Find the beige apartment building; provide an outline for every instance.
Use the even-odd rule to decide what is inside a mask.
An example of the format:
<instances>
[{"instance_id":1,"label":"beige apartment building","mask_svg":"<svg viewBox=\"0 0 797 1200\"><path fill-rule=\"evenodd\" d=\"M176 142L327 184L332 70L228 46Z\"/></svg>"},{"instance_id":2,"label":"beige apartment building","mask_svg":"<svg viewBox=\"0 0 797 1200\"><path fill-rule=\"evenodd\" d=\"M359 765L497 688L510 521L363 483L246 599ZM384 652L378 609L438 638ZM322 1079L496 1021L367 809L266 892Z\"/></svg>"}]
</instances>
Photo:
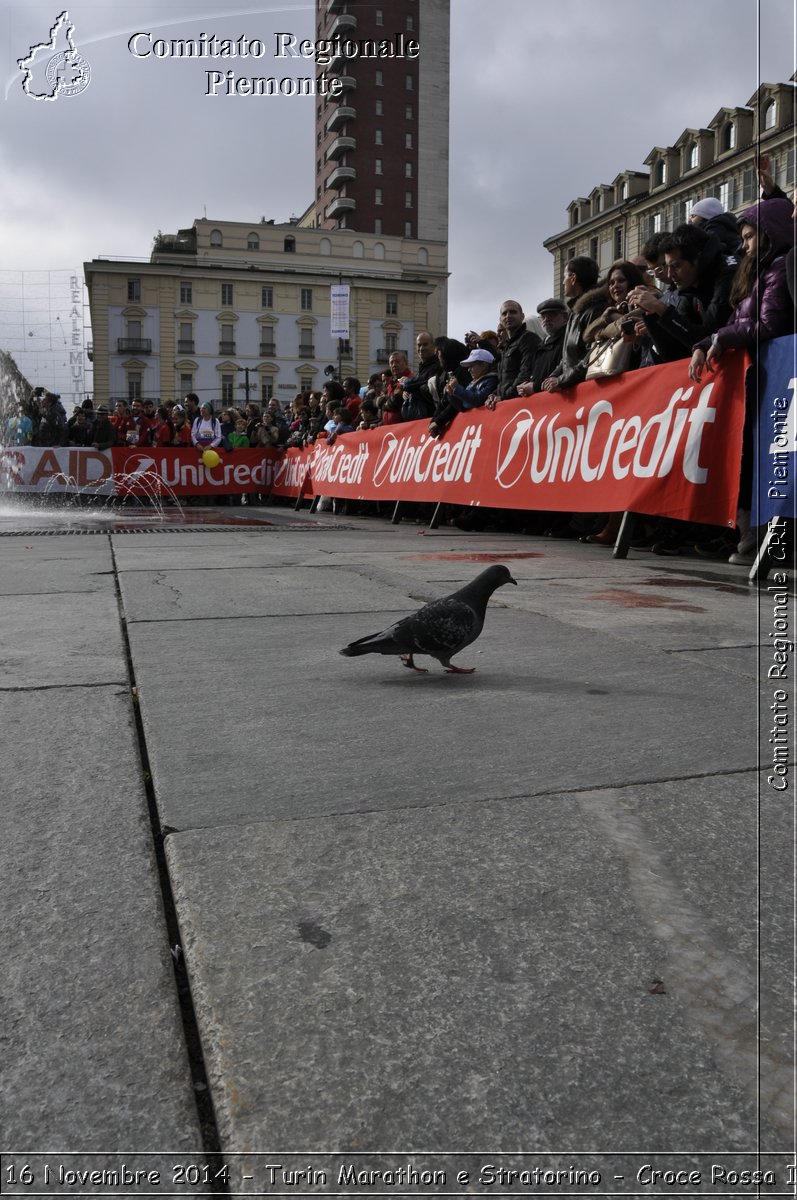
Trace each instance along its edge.
<instances>
[{"instance_id":1,"label":"beige apartment building","mask_svg":"<svg viewBox=\"0 0 797 1200\"><path fill-rule=\"evenodd\" d=\"M673 229L687 220L692 204L711 195L718 198L726 210L738 213L758 199L759 192L754 163L755 153L769 154L776 183L790 195L795 186L795 72L790 83L762 83L745 106L720 109L704 128L686 128L671 146L654 146L644 161L649 171L625 170L610 183L598 185L568 204L568 228L544 241L554 258L554 286L559 296L564 266L575 255L589 255L605 270L615 259L635 257L652 233Z\"/></svg>"},{"instance_id":2,"label":"beige apartment building","mask_svg":"<svg viewBox=\"0 0 797 1200\"><path fill-rule=\"evenodd\" d=\"M158 235L149 261L100 258L84 264L92 323L95 403L120 398L175 399L192 391L218 405L277 398L287 402L300 390L321 388L330 367L366 380L371 373L386 367L391 350L404 349L413 360L416 333L428 327L436 331L446 327L447 243L305 227L295 221L280 225L263 218L257 224L201 219L175 235ZM331 287L341 283L350 286L350 333L345 340L331 335Z\"/></svg>"}]
</instances>

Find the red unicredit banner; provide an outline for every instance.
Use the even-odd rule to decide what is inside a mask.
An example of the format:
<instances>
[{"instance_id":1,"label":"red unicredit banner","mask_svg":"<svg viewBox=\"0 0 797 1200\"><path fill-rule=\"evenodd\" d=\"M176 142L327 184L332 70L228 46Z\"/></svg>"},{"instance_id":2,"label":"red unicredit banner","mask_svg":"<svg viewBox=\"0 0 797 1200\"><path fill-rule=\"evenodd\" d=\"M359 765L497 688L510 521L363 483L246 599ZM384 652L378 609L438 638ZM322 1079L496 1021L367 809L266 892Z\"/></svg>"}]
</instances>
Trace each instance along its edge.
<instances>
[{"instance_id":1,"label":"red unicredit banner","mask_svg":"<svg viewBox=\"0 0 797 1200\"><path fill-rule=\"evenodd\" d=\"M309 470L313 491L338 497L439 502L515 509L596 512L626 510L731 526L735 523L744 407L745 356L737 352L723 357L723 371L694 385L688 378L686 361L628 373L617 378L584 383L569 391L501 402L494 411L480 409L459 415L442 439L430 439L423 421L341 436L331 447L318 442L313 449Z\"/></svg>"},{"instance_id":2,"label":"red unicredit banner","mask_svg":"<svg viewBox=\"0 0 797 1200\"><path fill-rule=\"evenodd\" d=\"M744 407L745 358L740 352L723 355L723 370L695 385L688 380L686 360L601 381L586 382L569 391L501 402L494 411L480 409L459 415L442 439L430 439L424 420L339 436L332 446L321 440L308 450L238 450L220 454L219 464L208 468L194 449L119 448L104 452L73 448L7 448L0 451L0 479L10 491L173 497L259 493L297 497L300 493L369 500L438 502L533 510L598 512L627 510L732 526L735 520Z\"/></svg>"},{"instance_id":3,"label":"red unicredit banner","mask_svg":"<svg viewBox=\"0 0 797 1200\"><path fill-rule=\"evenodd\" d=\"M272 449L242 450L219 454L219 465L207 467L195 449L116 448L106 451L78 448L14 447L0 450L0 478L9 490L56 494L83 492L97 495L151 497L159 498L257 493L296 496L303 490L309 465L309 453L280 453Z\"/></svg>"}]
</instances>

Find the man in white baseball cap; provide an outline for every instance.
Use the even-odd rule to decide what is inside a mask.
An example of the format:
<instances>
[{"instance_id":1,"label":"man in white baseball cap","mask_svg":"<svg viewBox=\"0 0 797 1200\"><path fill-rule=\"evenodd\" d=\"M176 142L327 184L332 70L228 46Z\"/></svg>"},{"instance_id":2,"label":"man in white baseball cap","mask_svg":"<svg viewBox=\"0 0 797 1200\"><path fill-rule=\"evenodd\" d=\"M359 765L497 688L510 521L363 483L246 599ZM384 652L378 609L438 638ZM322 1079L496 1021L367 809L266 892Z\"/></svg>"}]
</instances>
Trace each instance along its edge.
<instances>
[{"instance_id":1,"label":"man in white baseball cap","mask_svg":"<svg viewBox=\"0 0 797 1200\"><path fill-rule=\"evenodd\" d=\"M482 406L487 398L496 388L498 381L495 358L490 352L482 348L473 348L460 365L468 368L472 380L465 388L457 382L456 377L452 375L445 387L444 398L438 407L429 425L429 435L435 439L442 434L458 413Z\"/></svg>"}]
</instances>

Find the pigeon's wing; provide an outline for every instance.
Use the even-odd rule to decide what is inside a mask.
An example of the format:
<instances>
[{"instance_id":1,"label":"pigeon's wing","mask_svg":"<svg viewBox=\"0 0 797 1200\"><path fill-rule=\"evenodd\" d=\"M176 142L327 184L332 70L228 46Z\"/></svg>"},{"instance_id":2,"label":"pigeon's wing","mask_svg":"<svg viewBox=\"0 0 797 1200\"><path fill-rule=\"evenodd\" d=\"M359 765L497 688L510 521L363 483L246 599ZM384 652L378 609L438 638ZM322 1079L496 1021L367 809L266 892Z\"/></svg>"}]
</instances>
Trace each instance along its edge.
<instances>
[{"instance_id":1,"label":"pigeon's wing","mask_svg":"<svg viewBox=\"0 0 797 1200\"><path fill-rule=\"evenodd\" d=\"M473 641L481 631L483 619L469 604L450 598L431 602L415 613L398 622L391 632L394 640L407 652L424 654L437 658L447 658L455 654Z\"/></svg>"}]
</instances>

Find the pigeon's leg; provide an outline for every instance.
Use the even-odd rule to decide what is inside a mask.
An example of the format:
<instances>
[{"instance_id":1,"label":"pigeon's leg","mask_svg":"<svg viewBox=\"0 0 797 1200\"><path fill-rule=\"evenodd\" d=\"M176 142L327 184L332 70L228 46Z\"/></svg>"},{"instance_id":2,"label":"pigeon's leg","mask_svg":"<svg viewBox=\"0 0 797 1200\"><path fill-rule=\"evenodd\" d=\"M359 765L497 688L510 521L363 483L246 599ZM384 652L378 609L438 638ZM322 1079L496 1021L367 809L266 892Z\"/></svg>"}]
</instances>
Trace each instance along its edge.
<instances>
[{"instance_id":1,"label":"pigeon's leg","mask_svg":"<svg viewBox=\"0 0 797 1200\"><path fill-rule=\"evenodd\" d=\"M404 666L419 673L428 673L427 669L418 667L414 663L413 658L413 654L409 652L409 654L401 656L401 661Z\"/></svg>"},{"instance_id":2,"label":"pigeon's leg","mask_svg":"<svg viewBox=\"0 0 797 1200\"><path fill-rule=\"evenodd\" d=\"M449 662L443 662L443 665L447 673L457 673L470 674L475 672L476 668L463 668L453 665Z\"/></svg>"}]
</instances>

